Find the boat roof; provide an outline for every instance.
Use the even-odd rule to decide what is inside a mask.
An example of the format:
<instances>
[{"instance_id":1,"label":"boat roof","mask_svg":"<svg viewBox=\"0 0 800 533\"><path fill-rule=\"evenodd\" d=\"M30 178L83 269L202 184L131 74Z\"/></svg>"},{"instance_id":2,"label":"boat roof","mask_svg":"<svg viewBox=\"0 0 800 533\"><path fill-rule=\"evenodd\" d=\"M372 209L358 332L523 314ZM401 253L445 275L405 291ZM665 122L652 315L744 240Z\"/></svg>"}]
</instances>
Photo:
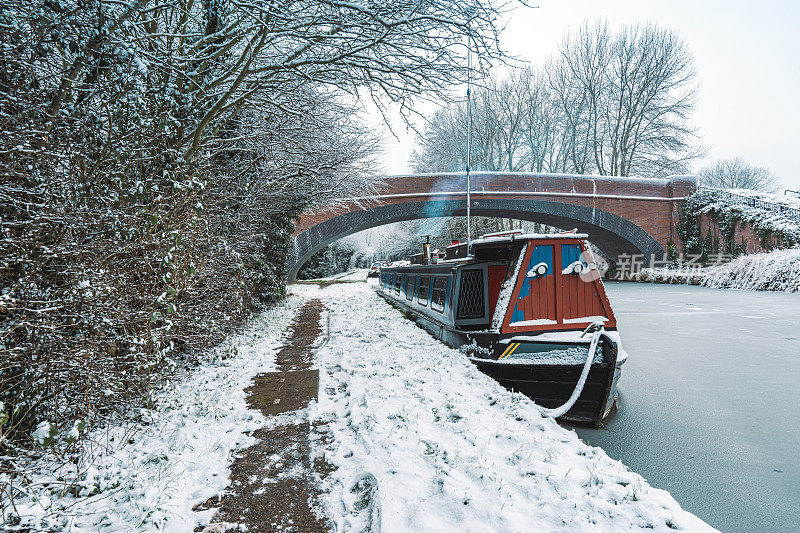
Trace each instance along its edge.
<instances>
[{"instance_id":1,"label":"boat roof","mask_svg":"<svg viewBox=\"0 0 800 533\"><path fill-rule=\"evenodd\" d=\"M437 255L436 261L430 264L424 264L421 260L416 262L413 258L421 259L423 254L417 254L413 256L411 261L395 261L383 267L388 269L395 268L441 265L457 266L470 263L476 259L473 253L476 249L488 251L512 246L517 243L521 245L527 242L544 241L583 241L588 240L588 234L580 233L576 231L556 233L523 233L521 229L486 234L479 238L472 240L468 248L468 243L462 242L451 245L446 248L446 253L442 254L437 250L430 255Z\"/></svg>"},{"instance_id":2,"label":"boat roof","mask_svg":"<svg viewBox=\"0 0 800 533\"><path fill-rule=\"evenodd\" d=\"M514 241L525 240L562 240L566 239L583 240L588 239L588 234L580 233L557 233L553 234L525 233L515 233L510 234L494 234L486 235L478 239L472 240L472 245L509 243Z\"/></svg>"}]
</instances>

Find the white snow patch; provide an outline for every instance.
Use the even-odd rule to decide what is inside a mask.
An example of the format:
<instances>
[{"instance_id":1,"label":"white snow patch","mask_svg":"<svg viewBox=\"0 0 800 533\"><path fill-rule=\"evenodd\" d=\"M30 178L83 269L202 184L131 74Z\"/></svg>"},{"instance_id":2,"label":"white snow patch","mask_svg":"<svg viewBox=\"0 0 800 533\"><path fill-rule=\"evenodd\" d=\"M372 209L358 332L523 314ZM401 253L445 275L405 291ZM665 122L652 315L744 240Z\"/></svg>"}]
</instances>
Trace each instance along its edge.
<instances>
[{"instance_id":1,"label":"white snow patch","mask_svg":"<svg viewBox=\"0 0 800 533\"><path fill-rule=\"evenodd\" d=\"M521 362L536 364L559 365L583 365L587 359L589 345L585 347L570 347L563 349L539 352L523 353L515 352L496 361L501 364L505 363L518 364ZM602 362L602 351L598 349L594 353L593 363L598 364Z\"/></svg>"},{"instance_id":2,"label":"white snow patch","mask_svg":"<svg viewBox=\"0 0 800 533\"><path fill-rule=\"evenodd\" d=\"M509 326L514 327L530 326L547 325L554 325L558 323L554 320L548 319L532 319L528 320L513 322L509 323Z\"/></svg>"},{"instance_id":3,"label":"white snow patch","mask_svg":"<svg viewBox=\"0 0 800 533\"><path fill-rule=\"evenodd\" d=\"M635 529L714 531L711 527L681 508L668 492L651 487L643 478L551 420L529 398L509 392L474 367L464 355L437 342L384 301L365 284L334 285L318 293L331 311L331 342L317 354L320 371L320 400L309 407L311 421L326 426L333 441L314 440L313 455L323 457L337 469L324 480L326 512L340 531L372 529L385 532L402 531L615 531Z\"/></svg>"},{"instance_id":4,"label":"white snow patch","mask_svg":"<svg viewBox=\"0 0 800 533\"><path fill-rule=\"evenodd\" d=\"M591 323L599 321L606 322L610 319L604 316L588 316L586 317L569 318L562 321L565 323L584 323L586 322Z\"/></svg>"},{"instance_id":5,"label":"white snow patch","mask_svg":"<svg viewBox=\"0 0 800 533\"><path fill-rule=\"evenodd\" d=\"M34 439L40 443L42 443L51 436L51 425L48 421L43 421L37 425L37 428L30 434Z\"/></svg>"}]
</instances>

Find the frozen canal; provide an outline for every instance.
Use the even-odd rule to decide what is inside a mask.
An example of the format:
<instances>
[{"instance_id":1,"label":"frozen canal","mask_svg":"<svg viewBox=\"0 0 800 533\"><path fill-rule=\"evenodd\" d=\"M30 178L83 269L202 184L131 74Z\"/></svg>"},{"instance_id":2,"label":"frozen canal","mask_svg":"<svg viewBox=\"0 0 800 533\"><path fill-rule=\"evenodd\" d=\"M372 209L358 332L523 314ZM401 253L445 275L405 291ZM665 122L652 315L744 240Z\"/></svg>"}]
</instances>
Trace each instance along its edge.
<instances>
[{"instance_id":1,"label":"frozen canal","mask_svg":"<svg viewBox=\"0 0 800 533\"><path fill-rule=\"evenodd\" d=\"M735 291L686 286L620 283L605 284L619 321L623 340L630 357L623 370L620 410L604 430L576 428L577 433L590 444L600 446L612 457L619 459L653 484L670 492L682 507L723 531L752 532L800 531L800 382L800 295L794 294Z\"/></svg>"}]
</instances>

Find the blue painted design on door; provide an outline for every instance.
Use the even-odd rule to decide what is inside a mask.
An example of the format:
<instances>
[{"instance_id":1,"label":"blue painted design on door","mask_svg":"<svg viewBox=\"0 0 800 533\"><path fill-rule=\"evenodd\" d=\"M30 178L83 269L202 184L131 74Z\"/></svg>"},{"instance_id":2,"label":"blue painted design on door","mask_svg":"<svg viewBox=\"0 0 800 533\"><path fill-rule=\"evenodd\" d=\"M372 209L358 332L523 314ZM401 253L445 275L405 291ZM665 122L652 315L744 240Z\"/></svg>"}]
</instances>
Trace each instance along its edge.
<instances>
[{"instance_id":1,"label":"blue painted design on door","mask_svg":"<svg viewBox=\"0 0 800 533\"><path fill-rule=\"evenodd\" d=\"M530 265L528 265L528 269L532 268L540 263L547 263L547 274L543 277L546 277L553 274L553 246L547 245L541 245L539 246L535 246L531 256ZM525 278L529 280L536 278Z\"/></svg>"},{"instance_id":2,"label":"blue painted design on door","mask_svg":"<svg viewBox=\"0 0 800 533\"><path fill-rule=\"evenodd\" d=\"M527 264L523 264L519 274L523 276L523 280L512 315L510 322L519 322L534 318L525 316L524 307L524 300L530 296L533 283L537 282L541 278L532 277L528 277L527 273L538 264L543 263L547 264L547 271L543 278L553 275L553 246L549 245L534 246L529 262Z\"/></svg>"},{"instance_id":3,"label":"blue painted design on door","mask_svg":"<svg viewBox=\"0 0 800 533\"><path fill-rule=\"evenodd\" d=\"M581 252L579 245L573 244L561 244L561 269L565 268L570 265L576 261L581 260L580 256Z\"/></svg>"}]
</instances>

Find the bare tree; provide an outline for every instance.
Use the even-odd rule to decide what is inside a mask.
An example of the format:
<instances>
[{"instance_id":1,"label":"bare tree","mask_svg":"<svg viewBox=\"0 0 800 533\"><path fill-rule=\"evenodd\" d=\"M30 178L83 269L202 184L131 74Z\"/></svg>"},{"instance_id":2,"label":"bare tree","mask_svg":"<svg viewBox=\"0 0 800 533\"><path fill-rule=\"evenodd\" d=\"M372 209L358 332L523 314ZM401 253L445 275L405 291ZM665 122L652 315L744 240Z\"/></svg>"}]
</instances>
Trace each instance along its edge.
<instances>
[{"instance_id":1,"label":"bare tree","mask_svg":"<svg viewBox=\"0 0 800 533\"><path fill-rule=\"evenodd\" d=\"M533 102L530 97L529 88L520 75L515 73L507 79L501 81L490 91L485 92L493 102L488 106L494 123L492 129L496 132L498 143L498 168L512 171L520 171L524 170L526 159L531 159L524 154L526 149L524 133L529 125L531 107Z\"/></svg>"},{"instance_id":2,"label":"bare tree","mask_svg":"<svg viewBox=\"0 0 800 533\"><path fill-rule=\"evenodd\" d=\"M414 169L418 172L455 172L464 171L467 161L466 138L466 129L467 119L465 110L460 106L456 105L436 110L433 116L428 120L424 134L420 140L421 148L413 152ZM479 159L485 162L488 158L484 151L486 147L483 139L478 133L479 129L473 127L473 138L471 146L472 156L472 161Z\"/></svg>"},{"instance_id":3,"label":"bare tree","mask_svg":"<svg viewBox=\"0 0 800 533\"><path fill-rule=\"evenodd\" d=\"M597 24L592 29L586 23L574 35L569 33L565 36L557 57L547 65L550 86L560 113L565 158L563 167L564 171L582 174L594 171L604 173L601 143L603 132L601 126L602 117L607 113L607 94L611 36L606 24Z\"/></svg>"},{"instance_id":4,"label":"bare tree","mask_svg":"<svg viewBox=\"0 0 800 533\"><path fill-rule=\"evenodd\" d=\"M464 171L467 162L466 138L468 125L468 118L465 103L461 102L437 110L427 122L425 132L420 141L421 148L413 154L415 170L422 172L432 171L449 172ZM472 111L470 165L473 170L486 170L491 171L504 170L501 160L505 153L501 144L501 133L497 129L500 123L493 107L494 101L488 91L473 89L473 107Z\"/></svg>"},{"instance_id":5,"label":"bare tree","mask_svg":"<svg viewBox=\"0 0 800 533\"><path fill-rule=\"evenodd\" d=\"M729 159L720 160L702 169L699 173L699 182L704 186L715 188L738 189L748 189L767 192L773 192L778 188L780 183L778 178L770 169L750 164L740 157Z\"/></svg>"},{"instance_id":6,"label":"bare tree","mask_svg":"<svg viewBox=\"0 0 800 533\"><path fill-rule=\"evenodd\" d=\"M505 80L489 79L485 83L473 89L470 167L476 170L497 171L503 170L522 171L527 162L523 132L526 126L527 88L518 82L516 77ZM415 167L418 171L463 171L466 166L466 138L468 126L468 119L465 100L437 110L427 124L425 133L420 140L422 147L414 153Z\"/></svg>"},{"instance_id":7,"label":"bare tree","mask_svg":"<svg viewBox=\"0 0 800 533\"><path fill-rule=\"evenodd\" d=\"M522 141L525 148L524 161L529 171L534 172L554 172L563 171L563 157L559 150L564 145L560 142L559 129L561 116L548 86L542 74L526 67L515 80L516 85L524 92L523 106L521 110L522 120Z\"/></svg>"},{"instance_id":8,"label":"bare tree","mask_svg":"<svg viewBox=\"0 0 800 533\"><path fill-rule=\"evenodd\" d=\"M540 73L527 68L502 81L491 79L477 93L472 132L476 141L472 167L490 170L521 170L600 174L625 176L634 174L655 177L687 171L687 164L702 153L695 146L694 129L687 123L694 106L696 90L691 59L684 43L675 33L652 25L623 27L615 35L604 22L592 26L585 24L575 32L566 35L556 57L547 63ZM463 159L466 122L463 102L435 114L421 142L422 148L417 157L417 169L437 170L449 160Z\"/></svg>"},{"instance_id":9,"label":"bare tree","mask_svg":"<svg viewBox=\"0 0 800 533\"><path fill-rule=\"evenodd\" d=\"M672 31L661 29L654 25L623 27L613 37L605 23L598 23L593 28L585 25L573 36L567 36L561 48L560 59L574 79L565 84L577 90L587 109L587 127L596 171L602 174L625 176L635 174L655 176L685 171L687 162L698 156L692 148L694 130L687 123L695 102L696 87L693 82L695 74L685 43Z\"/></svg>"}]
</instances>

